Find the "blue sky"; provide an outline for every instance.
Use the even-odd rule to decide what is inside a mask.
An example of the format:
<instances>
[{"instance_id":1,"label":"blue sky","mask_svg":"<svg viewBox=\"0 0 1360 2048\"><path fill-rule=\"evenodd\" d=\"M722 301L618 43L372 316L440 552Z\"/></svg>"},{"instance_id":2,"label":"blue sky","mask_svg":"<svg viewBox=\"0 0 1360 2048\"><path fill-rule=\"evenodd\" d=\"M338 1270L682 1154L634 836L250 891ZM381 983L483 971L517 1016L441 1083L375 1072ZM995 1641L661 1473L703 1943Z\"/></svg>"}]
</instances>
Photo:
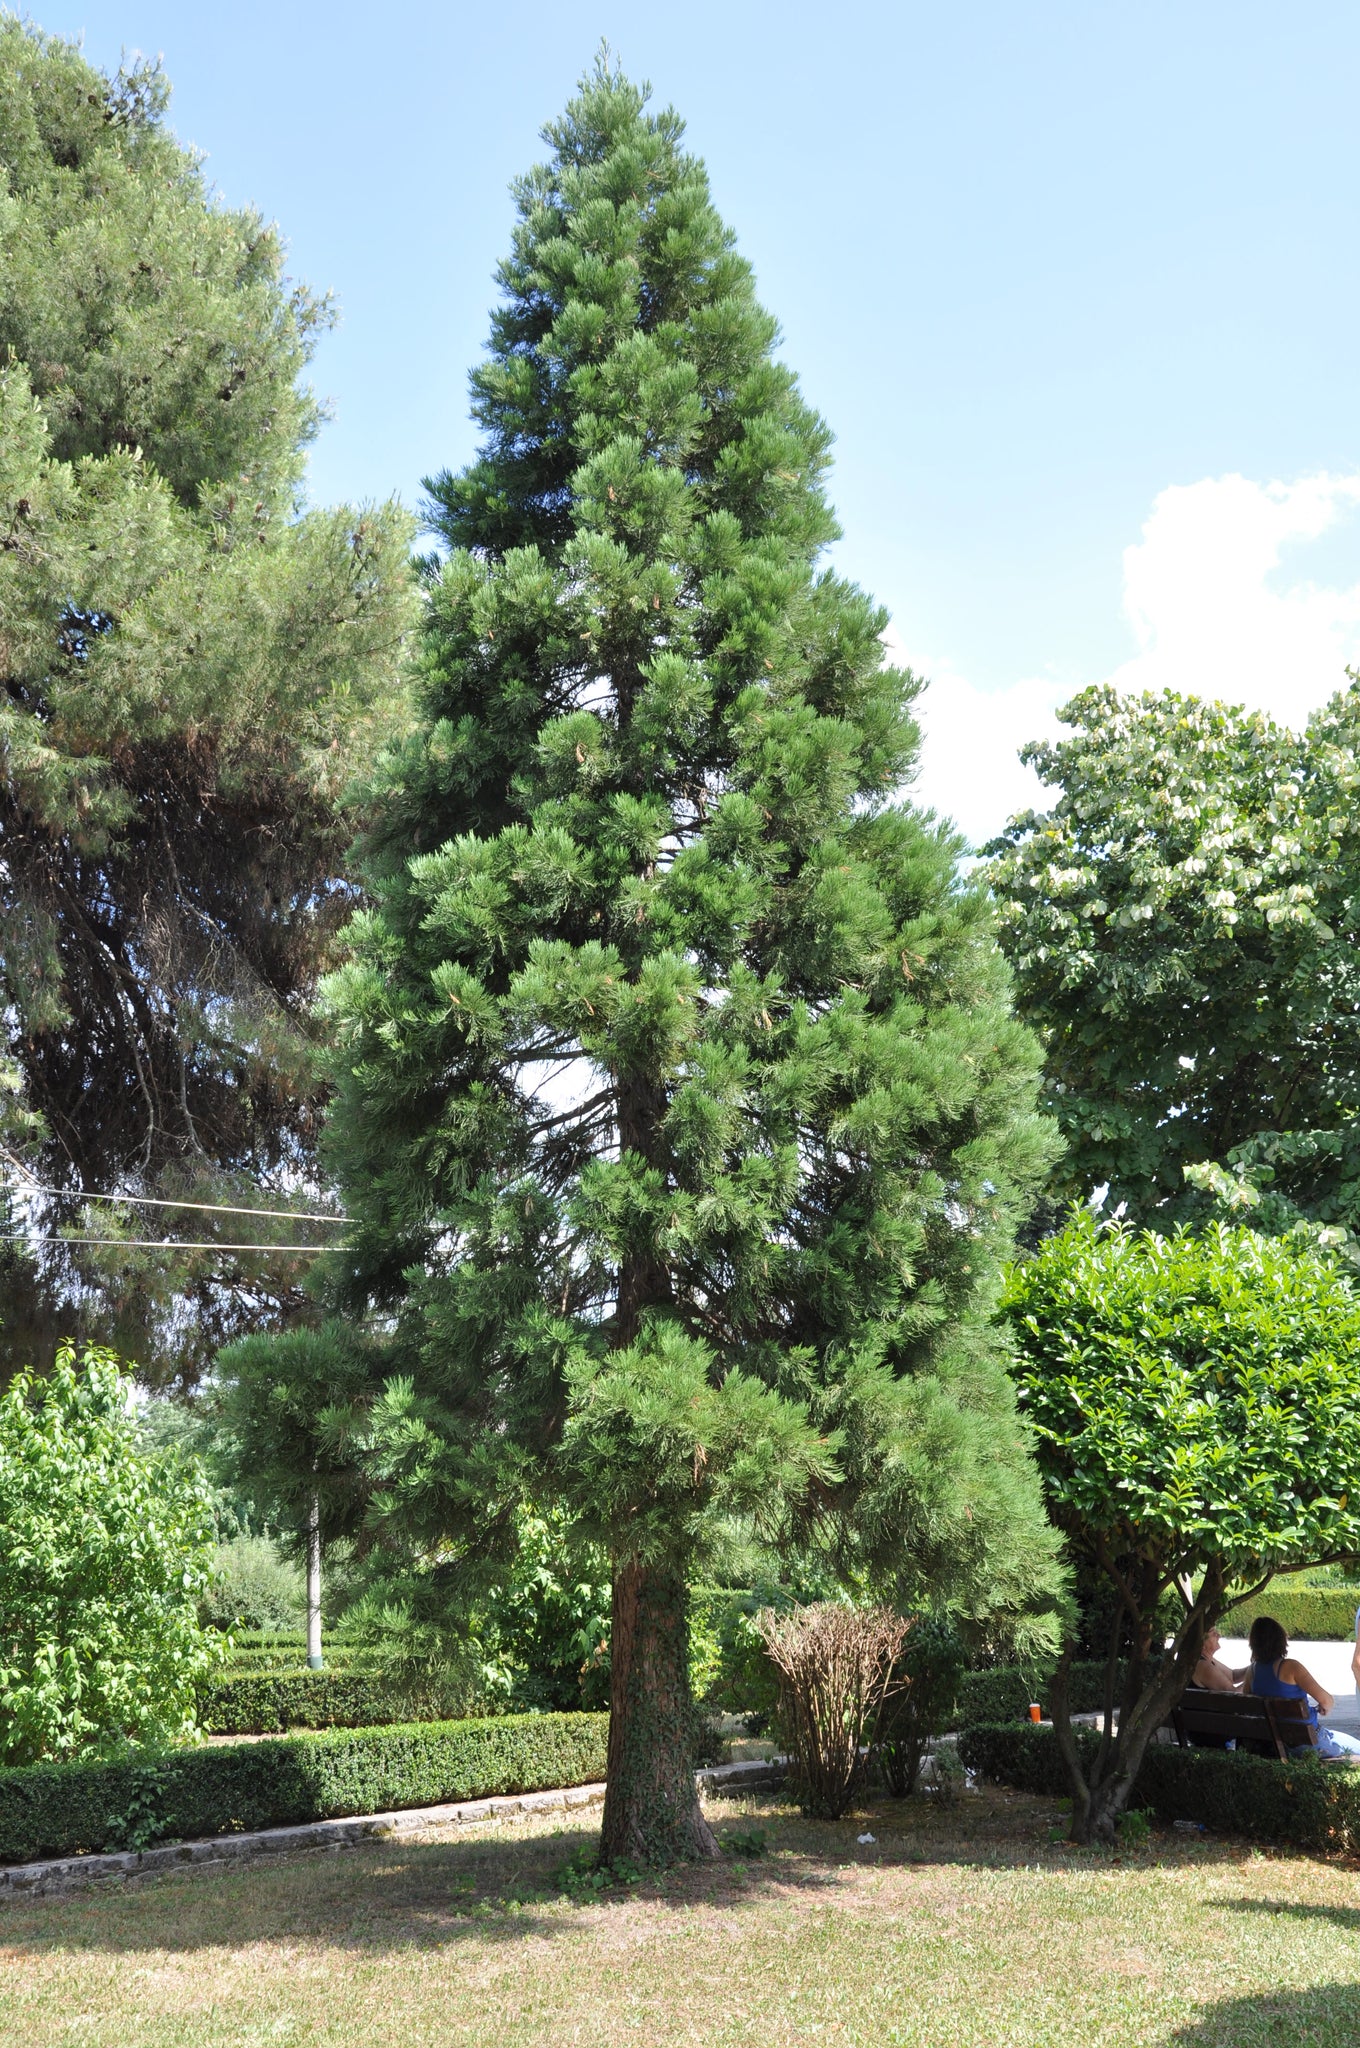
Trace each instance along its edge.
<instances>
[{"instance_id":1,"label":"blue sky","mask_svg":"<svg viewBox=\"0 0 1360 2048\"><path fill-rule=\"evenodd\" d=\"M469 455L465 373L479 350L512 215L506 184L539 154L538 127L560 107L602 36L680 112L785 336L785 352L839 439L833 491L846 532L838 562L890 607L899 646L931 680L922 789L981 838L1028 792L1013 751L1082 682L1170 683L1300 716L1360 660L1360 417L1356 403L1360 294L1353 91L1360 64L1360 9L1321 0L1303 10L1250 4L837 5L516 4L175 4L175 0L43 0L37 19L112 66L123 47L162 53L176 89L171 118L230 202L252 201L283 225L295 273L338 294L343 322L319 352L314 380L336 409L312 460L316 498L418 497L420 475Z\"/></svg>"}]
</instances>

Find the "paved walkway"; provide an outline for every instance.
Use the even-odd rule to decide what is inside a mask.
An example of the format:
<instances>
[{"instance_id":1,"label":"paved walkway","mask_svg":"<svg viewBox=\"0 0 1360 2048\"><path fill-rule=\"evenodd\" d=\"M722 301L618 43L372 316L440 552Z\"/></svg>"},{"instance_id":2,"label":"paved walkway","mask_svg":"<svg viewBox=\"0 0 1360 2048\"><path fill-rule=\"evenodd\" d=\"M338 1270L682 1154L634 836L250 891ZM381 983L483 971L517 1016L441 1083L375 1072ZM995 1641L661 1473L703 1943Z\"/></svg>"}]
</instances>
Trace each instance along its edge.
<instances>
[{"instance_id":1,"label":"paved walkway","mask_svg":"<svg viewBox=\"0 0 1360 2048\"><path fill-rule=\"evenodd\" d=\"M1345 1641L1291 1640L1290 1653L1306 1666L1325 1688L1335 1695L1336 1707L1328 1718L1329 1724L1360 1736L1360 1702L1351 1668L1353 1645ZM1218 1653L1221 1661L1236 1669L1250 1661L1246 1640L1225 1637Z\"/></svg>"}]
</instances>

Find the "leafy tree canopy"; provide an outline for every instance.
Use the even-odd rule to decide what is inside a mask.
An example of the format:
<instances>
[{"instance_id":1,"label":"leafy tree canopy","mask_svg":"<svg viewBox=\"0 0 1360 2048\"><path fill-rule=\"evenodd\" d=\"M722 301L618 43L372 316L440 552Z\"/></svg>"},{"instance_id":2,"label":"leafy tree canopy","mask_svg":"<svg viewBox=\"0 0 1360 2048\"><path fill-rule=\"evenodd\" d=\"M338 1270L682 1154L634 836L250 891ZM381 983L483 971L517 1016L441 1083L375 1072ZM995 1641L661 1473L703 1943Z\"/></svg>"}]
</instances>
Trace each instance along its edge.
<instances>
[{"instance_id":1,"label":"leafy tree canopy","mask_svg":"<svg viewBox=\"0 0 1360 2048\"><path fill-rule=\"evenodd\" d=\"M113 1752L128 1741L165 1742L193 1732L195 1682L220 1656L220 1640L200 1629L196 1604L210 1586L214 1539L211 1492L197 1467L180 1457L147 1454L131 1407L132 1384L106 1352L65 1348L48 1377L16 1376L0 1402L0 1764Z\"/></svg>"},{"instance_id":2,"label":"leafy tree canopy","mask_svg":"<svg viewBox=\"0 0 1360 2048\"><path fill-rule=\"evenodd\" d=\"M1146 1742L1184 1686L1209 1629L1232 1597L1274 1574L1360 1554L1360 1294L1332 1258L1307 1245L1215 1223L1198 1236L1182 1231L1170 1237L1097 1223L1086 1213L1012 1270L1003 1303L1018 1343L1015 1376L1033 1434L1049 1510L1076 1563L1091 1567L1117 1596L1109 1649L1109 1700L1121 1705L1117 1738L1109 1732L1089 1779L1083 1777L1061 1699L1054 1703L1076 1793L1078 1833L1108 1833L1134 1779ZM1160 1664L1159 1609L1169 1592L1183 1609L1172 1649ZM1128 1656L1121 1696L1115 1687L1120 1659Z\"/></svg>"},{"instance_id":3,"label":"leafy tree canopy","mask_svg":"<svg viewBox=\"0 0 1360 2048\"><path fill-rule=\"evenodd\" d=\"M75 1235L249 1239L252 1227L145 1227L164 1212L80 1210L84 1190L232 1199L307 1171L319 1103L306 1006L352 897L335 879L356 820L344 792L402 704L394 666L408 610L407 525L399 511L302 510L303 457L320 415L301 374L330 309L285 279L279 233L254 214L221 206L162 122L168 90L154 66L105 77L68 44L0 18L0 1039L0 1139L59 1193L10 1215L39 1233L76 1221ZM50 1358L55 1330L84 1321L157 1369L156 1341L192 1372L232 1328L296 1306L299 1264L210 1254L188 1262L69 1248L7 1291L10 1355Z\"/></svg>"},{"instance_id":4,"label":"leafy tree canopy","mask_svg":"<svg viewBox=\"0 0 1360 2048\"><path fill-rule=\"evenodd\" d=\"M962 1596L1002 1582L1021 1600L1053 1582L1049 1542L990 1316L1000 1262L1052 1150L1033 1105L1037 1051L1014 1019L984 892L959 877L959 841L898 795L917 752L912 677L882 665L883 611L817 560L838 531L823 492L831 436L803 399L678 121L602 62L546 136L552 155L515 188L519 217L487 360L472 378L483 455L431 487L448 557L432 581L416 736L391 760L363 867L375 904L353 927L354 957L328 988L339 1048L330 1148L355 1230L332 1274L336 1350L367 1358L371 1390L316 1415L320 1446L363 1440L369 1533L473 1559L511 1543L522 1495L556 1505L613 1559L611 1768L607 1855L711 1852L690 1774L684 1585L723 1516L746 1513L783 1544L823 1543L860 1583L940 1584Z\"/></svg>"},{"instance_id":5,"label":"leafy tree canopy","mask_svg":"<svg viewBox=\"0 0 1360 2048\"><path fill-rule=\"evenodd\" d=\"M992 849L991 879L1002 907L1001 939L1015 969L1019 1006L1047 1038L1047 1099L1068 1143L1054 1180L1060 1200L1109 1184L1108 1202L1142 1224L1205 1216L1211 1194L1252 1211L1256 1227L1274 1232L1306 1220L1345 1237L1360 1232L1360 955L1360 685L1351 686L1295 734L1252 712L1171 694L1128 699L1107 686L1082 692L1062 714L1073 736L1023 754L1060 793L1051 811L1020 816Z\"/></svg>"}]
</instances>

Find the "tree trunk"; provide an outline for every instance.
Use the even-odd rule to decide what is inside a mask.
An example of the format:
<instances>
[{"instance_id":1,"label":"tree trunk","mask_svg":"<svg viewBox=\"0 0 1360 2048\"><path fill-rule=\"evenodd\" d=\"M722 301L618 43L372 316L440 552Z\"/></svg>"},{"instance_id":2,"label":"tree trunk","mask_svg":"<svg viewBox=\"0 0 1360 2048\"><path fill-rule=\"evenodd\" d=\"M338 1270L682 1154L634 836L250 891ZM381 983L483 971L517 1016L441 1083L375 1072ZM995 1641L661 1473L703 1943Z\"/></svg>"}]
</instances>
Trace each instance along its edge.
<instances>
[{"instance_id":1,"label":"tree trunk","mask_svg":"<svg viewBox=\"0 0 1360 2048\"><path fill-rule=\"evenodd\" d=\"M606 1795L601 1836L602 1862L654 1863L713 1859L720 1853L699 1805L693 1765L693 1708L688 1671L687 1592L680 1574L634 1563L616 1566L612 1590L611 1702Z\"/></svg>"},{"instance_id":2,"label":"tree trunk","mask_svg":"<svg viewBox=\"0 0 1360 2048\"><path fill-rule=\"evenodd\" d=\"M314 1494L310 1506L307 1537L307 1618L308 1668L320 1671L323 1667L322 1646L321 1583L322 1559L319 1497Z\"/></svg>"},{"instance_id":3,"label":"tree trunk","mask_svg":"<svg viewBox=\"0 0 1360 2048\"><path fill-rule=\"evenodd\" d=\"M1223 1603L1222 1573L1216 1566L1207 1573L1198 1599L1190 1609L1171 1653L1155 1677L1146 1681L1152 1620L1144 1615L1134 1635L1117 1733L1110 1737L1108 1728L1089 1778L1082 1770L1068 1715L1066 1681L1070 1650L1064 1656L1055 1690L1054 1718L1074 1791L1071 1839L1082 1844L1112 1844L1150 1741L1185 1688L1200 1655L1207 1630ZM1106 1699L1113 1693L1113 1665L1119 1643L1113 1641Z\"/></svg>"},{"instance_id":4,"label":"tree trunk","mask_svg":"<svg viewBox=\"0 0 1360 2048\"><path fill-rule=\"evenodd\" d=\"M1140 1745L1136 1763L1130 1768L1116 1769L1086 1789L1085 1800L1075 1805L1071 1835L1074 1841L1088 1846L1095 1843L1112 1846L1116 1840L1119 1820L1125 1810L1145 1745Z\"/></svg>"}]
</instances>

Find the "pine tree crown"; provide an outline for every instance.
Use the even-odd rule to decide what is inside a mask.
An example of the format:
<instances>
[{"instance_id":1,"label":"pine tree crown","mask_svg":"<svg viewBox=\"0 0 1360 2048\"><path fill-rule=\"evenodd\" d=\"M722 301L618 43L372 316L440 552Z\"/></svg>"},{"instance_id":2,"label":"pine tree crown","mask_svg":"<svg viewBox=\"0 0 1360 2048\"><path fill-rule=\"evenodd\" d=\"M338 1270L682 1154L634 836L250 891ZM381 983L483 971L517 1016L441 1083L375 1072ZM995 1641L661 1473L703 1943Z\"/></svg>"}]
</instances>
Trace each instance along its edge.
<instances>
[{"instance_id":1,"label":"pine tree crown","mask_svg":"<svg viewBox=\"0 0 1360 2048\"><path fill-rule=\"evenodd\" d=\"M364 865L375 901L354 927L355 957L328 987L338 1041L332 1155L358 1226L332 1275L336 1306L382 1330L374 1441L387 1447L374 1512L475 1543L503 1526L518 1487L554 1488L618 1555L686 1555L715 1516L736 1509L781 1532L835 1522L864 1561L917 1555L978 1557L1008 1516L1036 1544L1037 1502L994 1345L981 1338L999 1256L1050 1149L1033 1107L1036 1049L1012 1020L984 897L958 875L956 835L901 797L916 756L915 677L883 662L884 611L818 560L839 532L824 493L831 435L802 396L678 121L602 59L546 137L553 155L514 188L518 219L487 356L471 380L483 450L465 471L431 481L432 524L449 553L431 565L418 732L385 766Z\"/></svg>"},{"instance_id":2,"label":"pine tree crown","mask_svg":"<svg viewBox=\"0 0 1360 2048\"><path fill-rule=\"evenodd\" d=\"M33 1219L104 1243L51 1245L6 1288L0 1363L50 1363L56 1341L74 1329L110 1342L157 1374L201 1371L230 1330L302 1308L299 1261L150 1255L114 1240L149 1235L105 1206L81 1216L84 1190L217 1198L310 1171L320 1095L307 1010L351 901L340 872L357 821L346 800L353 770L402 719L401 642L411 618L410 523L401 508L303 511L300 482L319 411L302 375L327 305L285 278L280 234L251 210L225 206L163 121L169 87L154 63L105 77L73 46L5 13L0 25L0 757L0 1142L62 1193Z\"/></svg>"}]
</instances>

